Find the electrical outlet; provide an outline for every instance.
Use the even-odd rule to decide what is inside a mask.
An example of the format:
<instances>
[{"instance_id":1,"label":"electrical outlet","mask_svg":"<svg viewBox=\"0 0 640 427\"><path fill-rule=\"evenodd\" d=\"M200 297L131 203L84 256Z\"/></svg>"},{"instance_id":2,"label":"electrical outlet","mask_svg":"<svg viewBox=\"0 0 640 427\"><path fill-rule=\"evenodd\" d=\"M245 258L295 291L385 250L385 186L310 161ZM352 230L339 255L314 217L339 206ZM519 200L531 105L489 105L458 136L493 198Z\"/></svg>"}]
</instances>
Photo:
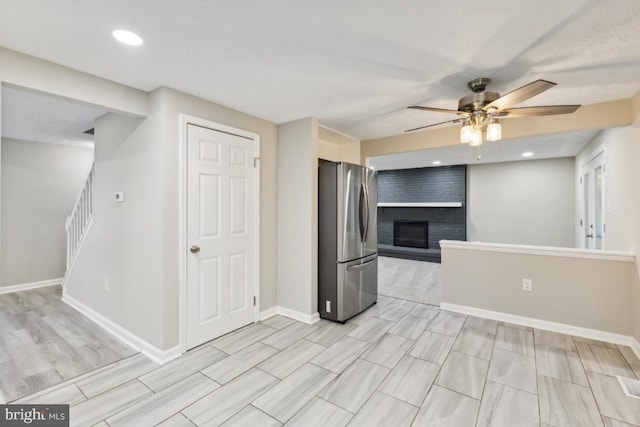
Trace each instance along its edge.
<instances>
[{"instance_id":1,"label":"electrical outlet","mask_svg":"<svg viewBox=\"0 0 640 427\"><path fill-rule=\"evenodd\" d=\"M525 291L532 291L532 279L528 279L524 278L522 280L522 289Z\"/></svg>"},{"instance_id":2,"label":"electrical outlet","mask_svg":"<svg viewBox=\"0 0 640 427\"><path fill-rule=\"evenodd\" d=\"M104 283L104 291L107 292L109 291L109 279L107 278L105 278Z\"/></svg>"},{"instance_id":3,"label":"electrical outlet","mask_svg":"<svg viewBox=\"0 0 640 427\"><path fill-rule=\"evenodd\" d=\"M327 300L326 303L326 310L324 310L328 313L331 313L331 301Z\"/></svg>"}]
</instances>

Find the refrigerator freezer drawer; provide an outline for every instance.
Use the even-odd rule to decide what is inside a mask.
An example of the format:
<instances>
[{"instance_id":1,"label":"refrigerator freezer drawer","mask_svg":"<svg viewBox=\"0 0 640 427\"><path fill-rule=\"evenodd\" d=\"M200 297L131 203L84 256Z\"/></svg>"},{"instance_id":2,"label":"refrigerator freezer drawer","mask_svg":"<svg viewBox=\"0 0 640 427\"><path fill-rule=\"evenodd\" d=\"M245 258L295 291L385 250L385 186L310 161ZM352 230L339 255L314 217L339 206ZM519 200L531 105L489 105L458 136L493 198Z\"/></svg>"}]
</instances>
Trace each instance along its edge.
<instances>
[{"instance_id":1,"label":"refrigerator freezer drawer","mask_svg":"<svg viewBox=\"0 0 640 427\"><path fill-rule=\"evenodd\" d=\"M378 265L377 254L357 261L336 264L337 271L336 278L337 279L336 288L335 299L320 300L320 313L321 317L332 320L343 322L359 313L376 302L377 296L377 269Z\"/></svg>"},{"instance_id":2,"label":"refrigerator freezer drawer","mask_svg":"<svg viewBox=\"0 0 640 427\"><path fill-rule=\"evenodd\" d=\"M354 316L376 302L377 296L377 278L378 262L377 255L348 263L338 264L338 295L340 295L340 288L342 284L342 299L338 303L338 311L339 321L344 321Z\"/></svg>"}]
</instances>

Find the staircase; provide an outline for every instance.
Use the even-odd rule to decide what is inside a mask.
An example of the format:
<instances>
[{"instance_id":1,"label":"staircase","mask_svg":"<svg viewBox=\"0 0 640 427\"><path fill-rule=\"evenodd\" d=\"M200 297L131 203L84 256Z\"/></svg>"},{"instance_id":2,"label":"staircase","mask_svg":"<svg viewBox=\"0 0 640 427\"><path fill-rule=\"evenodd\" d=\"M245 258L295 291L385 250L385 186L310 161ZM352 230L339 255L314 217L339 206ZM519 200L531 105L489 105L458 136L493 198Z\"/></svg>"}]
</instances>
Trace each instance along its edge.
<instances>
[{"instance_id":1,"label":"staircase","mask_svg":"<svg viewBox=\"0 0 640 427\"><path fill-rule=\"evenodd\" d=\"M67 274L75 259L79 249L83 241L85 234L91 223L93 216L93 187L94 165L92 164L86 179L85 184L76 202L71 215L66 219L65 227L67 234Z\"/></svg>"}]
</instances>

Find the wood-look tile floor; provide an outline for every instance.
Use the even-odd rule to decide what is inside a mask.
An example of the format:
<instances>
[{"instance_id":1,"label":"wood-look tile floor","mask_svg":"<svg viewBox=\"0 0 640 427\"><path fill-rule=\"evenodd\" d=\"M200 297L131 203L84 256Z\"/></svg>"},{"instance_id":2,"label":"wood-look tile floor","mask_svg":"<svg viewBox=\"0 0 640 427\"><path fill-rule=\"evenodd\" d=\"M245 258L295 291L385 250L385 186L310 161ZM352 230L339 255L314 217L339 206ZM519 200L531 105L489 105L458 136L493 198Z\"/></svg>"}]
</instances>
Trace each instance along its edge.
<instances>
[{"instance_id":1,"label":"wood-look tile floor","mask_svg":"<svg viewBox=\"0 0 640 427\"><path fill-rule=\"evenodd\" d=\"M5 402L30 394L133 355L135 351L118 340L81 314L61 301L61 286L52 286L32 290L6 294L0 294L0 402Z\"/></svg>"},{"instance_id":2,"label":"wood-look tile floor","mask_svg":"<svg viewBox=\"0 0 640 427\"><path fill-rule=\"evenodd\" d=\"M279 316L246 327L197 348L161 367L139 354L19 401L38 403L71 403L71 425L83 426L333 426L510 426L604 426L609 427L640 426L640 400L625 397L614 375L640 377L640 361L629 348L606 343L442 311L436 307L410 301L380 296L377 304L343 325L325 321L310 326Z\"/></svg>"},{"instance_id":3,"label":"wood-look tile floor","mask_svg":"<svg viewBox=\"0 0 640 427\"><path fill-rule=\"evenodd\" d=\"M440 305L441 299L441 264L436 263L398 258L378 256L378 293L387 296L409 300L425 304Z\"/></svg>"}]
</instances>

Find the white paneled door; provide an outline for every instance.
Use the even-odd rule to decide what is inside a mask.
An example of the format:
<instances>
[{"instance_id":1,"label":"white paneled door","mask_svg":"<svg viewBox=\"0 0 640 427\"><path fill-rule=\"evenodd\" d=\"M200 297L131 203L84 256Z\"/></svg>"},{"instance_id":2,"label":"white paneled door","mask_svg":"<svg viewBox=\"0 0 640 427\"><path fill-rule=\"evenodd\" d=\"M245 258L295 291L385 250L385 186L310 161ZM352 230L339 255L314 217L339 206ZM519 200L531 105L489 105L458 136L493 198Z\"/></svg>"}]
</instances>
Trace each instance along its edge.
<instances>
[{"instance_id":1,"label":"white paneled door","mask_svg":"<svg viewBox=\"0 0 640 427\"><path fill-rule=\"evenodd\" d=\"M187 216L187 347L191 348L255 321L254 301L257 268L256 249L257 242L256 217L256 169L254 165L257 142L250 138L189 124L187 130L188 151Z\"/></svg>"}]
</instances>

